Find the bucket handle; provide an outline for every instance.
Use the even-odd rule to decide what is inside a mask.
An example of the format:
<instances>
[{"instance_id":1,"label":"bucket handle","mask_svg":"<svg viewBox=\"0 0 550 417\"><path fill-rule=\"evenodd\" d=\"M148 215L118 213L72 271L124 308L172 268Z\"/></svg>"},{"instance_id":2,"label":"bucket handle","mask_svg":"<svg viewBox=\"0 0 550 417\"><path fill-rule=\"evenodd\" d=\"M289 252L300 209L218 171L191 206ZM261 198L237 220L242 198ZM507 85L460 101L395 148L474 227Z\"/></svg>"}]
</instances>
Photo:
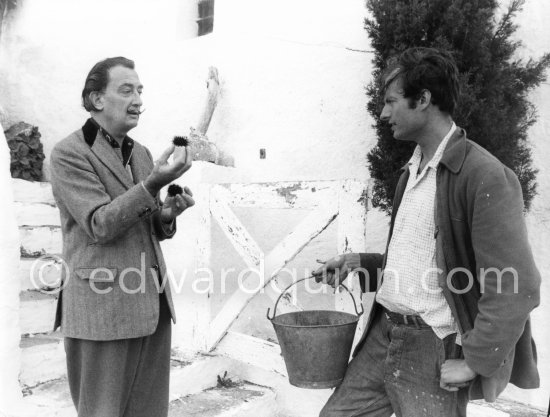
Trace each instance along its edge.
<instances>
[{"instance_id":1,"label":"bucket handle","mask_svg":"<svg viewBox=\"0 0 550 417\"><path fill-rule=\"evenodd\" d=\"M297 280L288 286L282 291L277 300L275 304L273 313L272 317L269 318L270 308L267 309L266 317L271 321L275 318L278 304L282 296L286 293L289 288L298 283L304 281L308 279L314 278L314 276L307 277ZM342 287L349 293L353 303L355 311L358 317L362 315L364 311L362 304L360 313L357 308L356 302L354 297L350 290L343 284L338 285Z\"/></svg>"}]
</instances>

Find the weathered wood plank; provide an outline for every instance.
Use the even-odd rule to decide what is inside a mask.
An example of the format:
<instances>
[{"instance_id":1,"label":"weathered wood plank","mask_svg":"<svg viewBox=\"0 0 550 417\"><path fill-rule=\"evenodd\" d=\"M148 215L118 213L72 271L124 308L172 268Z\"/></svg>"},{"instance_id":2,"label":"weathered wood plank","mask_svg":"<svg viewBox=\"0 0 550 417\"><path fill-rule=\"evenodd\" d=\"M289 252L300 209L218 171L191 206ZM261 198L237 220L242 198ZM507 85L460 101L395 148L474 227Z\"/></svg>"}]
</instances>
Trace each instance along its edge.
<instances>
[{"instance_id":1,"label":"weathered wood plank","mask_svg":"<svg viewBox=\"0 0 550 417\"><path fill-rule=\"evenodd\" d=\"M41 227L27 226L19 228L21 246L24 253L36 255L51 254L57 254L62 252L62 236L60 227L51 226Z\"/></svg>"},{"instance_id":2,"label":"weathered wood plank","mask_svg":"<svg viewBox=\"0 0 550 417\"><path fill-rule=\"evenodd\" d=\"M189 363L180 367L172 367L170 374L170 389L169 395L170 401L174 400L180 397L197 393L209 388L215 387L217 383L217 376L222 375L226 371L231 371L231 359L226 357L204 356L197 356L190 359Z\"/></svg>"},{"instance_id":3,"label":"weathered wood plank","mask_svg":"<svg viewBox=\"0 0 550 417\"><path fill-rule=\"evenodd\" d=\"M346 180L341 183L339 195L339 209L337 242L338 248L338 253L364 252L366 248L366 231L367 201L367 184L356 180ZM362 295L357 274L355 273L349 275L345 282L346 286L354 297L357 308L360 312L362 301ZM355 309L352 303L350 296L346 290L343 289L335 295L335 306L337 310L355 314ZM364 317L361 317L358 324L354 342L357 343L364 330Z\"/></svg>"},{"instance_id":4,"label":"weathered wood plank","mask_svg":"<svg viewBox=\"0 0 550 417\"><path fill-rule=\"evenodd\" d=\"M301 181L299 182L248 183L244 184L239 183L225 184L229 190L227 204L231 206L242 207L275 208L295 208L312 209L318 206L327 200L336 198L337 194L334 181Z\"/></svg>"},{"instance_id":5,"label":"weathered wood plank","mask_svg":"<svg viewBox=\"0 0 550 417\"><path fill-rule=\"evenodd\" d=\"M265 261L261 261L256 273L249 274L245 281L247 290L240 288L232 294L210 325L209 349L213 349L233 322L239 315L254 296L260 292L288 262L292 260L307 244L324 230L334 220L337 215L335 206L329 202L311 213L300 223L294 231L290 234L266 256ZM299 309L291 304L289 297L283 297L279 306L281 312ZM266 288L266 292L272 299L276 299L279 294L271 288Z\"/></svg>"},{"instance_id":6,"label":"weathered wood plank","mask_svg":"<svg viewBox=\"0 0 550 417\"><path fill-rule=\"evenodd\" d=\"M60 227L60 221L59 210L55 207L49 204L41 203L27 203L15 202L14 205L16 214L17 226L53 226Z\"/></svg>"},{"instance_id":7,"label":"weathered wood plank","mask_svg":"<svg viewBox=\"0 0 550 417\"><path fill-rule=\"evenodd\" d=\"M34 290L39 290L45 288L59 287L61 278L61 264L57 262L55 258L46 256L39 258L24 258L20 259L19 268L19 274L21 281L21 291Z\"/></svg>"},{"instance_id":8,"label":"weathered wood plank","mask_svg":"<svg viewBox=\"0 0 550 417\"><path fill-rule=\"evenodd\" d=\"M206 189L198 196L197 203L197 209L200 213L198 232L196 238L197 249L195 263L195 268L196 274L205 269L209 269L211 265L211 215L210 211L211 189L209 185L203 185ZM192 330L191 329L192 339L191 348L197 351L206 352L208 347L207 345L211 316L211 291L206 291L201 293L195 293L194 296L189 298L192 305L190 310L186 308L186 311L190 311L191 315L190 319ZM189 319L186 316L185 320Z\"/></svg>"},{"instance_id":9,"label":"weathered wood plank","mask_svg":"<svg viewBox=\"0 0 550 417\"><path fill-rule=\"evenodd\" d=\"M210 211L219 224L222 230L249 268L255 268L263 258L263 252L259 246L248 232L244 226L228 206L227 202L229 194L229 190L219 186L212 187L210 202Z\"/></svg>"},{"instance_id":10,"label":"weathered wood plank","mask_svg":"<svg viewBox=\"0 0 550 417\"><path fill-rule=\"evenodd\" d=\"M35 182L12 178L12 187L15 202L28 203L39 203L48 204L55 207L55 202L52 191L51 184L48 182Z\"/></svg>"},{"instance_id":11,"label":"weathered wood plank","mask_svg":"<svg viewBox=\"0 0 550 417\"><path fill-rule=\"evenodd\" d=\"M62 340L50 343L42 344L22 349L21 358L21 365L20 382L28 386L34 386L40 383L62 377L66 375L66 371L65 352Z\"/></svg>"},{"instance_id":12,"label":"weathered wood plank","mask_svg":"<svg viewBox=\"0 0 550 417\"><path fill-rule=\"evenodd\" d=\"M268 254L265 259L265 266L266 276L271 283L264 288L266 294L275 302L279 296L280 292L287 286L280 283L277 274L291 261L316 237L326 229L334 220L338 216L337 207L333 200L328 200L324 205L319 207L307 215L305 219ZM302 310L301 306L295 305L291 302L291 295L288 293L280 299L277 313L284 313L293 311Z\"/></svg>"},{"instance_id":13,"label":"weathered wood plank","mask_svg":"<svg viewBox=\"0 0 550 417\"><path fill-rule=\"evenodd\" d=\"M285 377L287 376L287 371L281 354L281 350L279 345L259 338L232 331L229 331L224 338L215 349L214 353L230 357L246 364L261 368L270 372L274 372Z\"/></svg>"},{"instance_id":14,"label":"weathered wood plank","mask_svg":"<svg viewBox=\"0 0 550 417\"><path fill-rule=\"evenodd\" d=\"M22 300L20 304L20 310L19 314L20 322L20 330L21 334L45 333L53 330L57 299L50 296L41 295L38 293L31 291L21 293ZM28 297L37 297L37 299L28 299Z\"/></svg>"}]
</instances>

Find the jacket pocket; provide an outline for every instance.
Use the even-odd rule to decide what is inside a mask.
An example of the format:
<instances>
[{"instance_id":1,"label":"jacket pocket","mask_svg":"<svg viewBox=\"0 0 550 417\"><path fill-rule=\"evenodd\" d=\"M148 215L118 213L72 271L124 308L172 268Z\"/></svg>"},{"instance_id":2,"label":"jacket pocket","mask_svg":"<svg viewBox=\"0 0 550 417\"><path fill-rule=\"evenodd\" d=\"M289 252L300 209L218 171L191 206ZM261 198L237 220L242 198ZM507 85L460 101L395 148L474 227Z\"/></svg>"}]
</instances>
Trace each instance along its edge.
<instances>
[{"instance_id":1,"label":"jacket pocket","mask_svg":"<svg viewBox=\"0 0 550 417\"><path fill-rule=\"evenodd\" d=\"M117 268L109 267L83 267L76 269L76 273L81 279L86 280L96 281L103 282L114 282L115 278L117 274Z\"/></svg>"}]
</instances>

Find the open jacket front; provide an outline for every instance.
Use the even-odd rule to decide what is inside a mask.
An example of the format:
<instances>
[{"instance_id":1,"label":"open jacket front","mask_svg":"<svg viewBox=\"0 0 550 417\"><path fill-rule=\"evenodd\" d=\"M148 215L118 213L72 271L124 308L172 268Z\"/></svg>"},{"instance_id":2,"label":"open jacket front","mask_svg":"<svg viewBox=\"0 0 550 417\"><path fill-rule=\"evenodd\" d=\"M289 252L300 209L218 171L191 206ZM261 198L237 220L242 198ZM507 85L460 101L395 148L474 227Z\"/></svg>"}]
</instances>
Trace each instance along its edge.
<instances>
[{"instance_id":1,"label":"open jacket front","mask_svg":"<svg viewBox=\"0 0 550 417\"><path fill-rule=\"evenodd\" d=\"M465 130L459 128L450 139L437 170L437 183L435 215L435 232L437 265L440 270L439 285L461 330L463 354L467 363L478 375L470 386L470 398L494 401L509 382L526 389L539 387L539 378L536 366L536 348L531 335L529 314L540 302L540 275L534 262L528 239L524 216L521 186L515 174L484 149L466 138ZM386 254L361 253L361 267L368 271L368 276L360 276L363 291L376 291L381 283L378 277L385 266L388 246L392 235L395 219L409 176L409 170L405 169L399 180L395 194ZM370 322L355 352L362 346L370 327ZM369 320L375 315L372 311Z\"/></svg>"},{"instance_id":2,"label":"open jacket front","mask_svg":"<svg viewBox=\"0 0 550 417\"><path fill-rule=\"evenodd\" d=\"M126 170L111 146L98 128L89 120L84 126L56 144L51 156L52 190L59 209L63 235L63 289L59 295L56 318L54 328L61 326L64 337L105 341L148 336L154 333L159 319L159 290L169 306L171 317L176 320L168 279L162 282L166 275L166 267L159 242L175 235L175 226L168 231L160 220L161 202L148 193L140 182L147 178L155 165L147 148L135 141L130 166L132 176Z\"/></svg>"}]
</instances>

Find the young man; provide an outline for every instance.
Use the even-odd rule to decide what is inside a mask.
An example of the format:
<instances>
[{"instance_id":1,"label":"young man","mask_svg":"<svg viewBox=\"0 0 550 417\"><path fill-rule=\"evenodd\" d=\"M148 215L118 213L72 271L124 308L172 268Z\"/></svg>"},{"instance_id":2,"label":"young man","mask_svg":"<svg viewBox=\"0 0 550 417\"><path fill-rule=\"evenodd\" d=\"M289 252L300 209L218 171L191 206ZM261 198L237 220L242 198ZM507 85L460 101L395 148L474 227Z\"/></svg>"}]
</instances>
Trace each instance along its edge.
<instances>
[{"instance_id":1,"label":"young man","mask_svg":"<svg viewBox=\"0 0 550 417\"><path fill-rule=\"evenodd\" d=\"M405 51L392 62L385 74L385 100L381 118L390 124L395 139L416 142L417 146L397 185L387 246L385 254L344 254L330 260L314 273L332 286L343 281L350 271L360 268L367 273L360 275L362 289L377 292L365 333L355 351L343 381L330 398L321 413L321 417L370 416L465 416L468 399L484 398L493 402L509 381L522 388L536 388L539 382L536 364L536 353L530 330L529 312L539 304L540 275L534 263L524 223L522 192L517 177L488 152L466 138L466 132L454 124L452 116L459 94L457 67L449 53L429 48L414 48ZM378 271L383 271L378 283Z\"/></svg>"},{"instance_id":2,"label":"young man","mask_svg":"<svg viewBox=\"0 0 550 417\"><path fill-rule=\"evenodd\" d=\"M51 178L54 196L60 211L65 265L63 289L59 297L55 328L61 326L64 335L70 391L79 417L103 417L107 416L134 417L167 416L171 334L170 318L175 319L169 284L164 280L166 269L159 241L173 236L176 230L175 218L194 203L191 192L186 188L182 195L166 198L162 204L157 195L163 186L178 178L191 167L191 154L183 149L168 148L155 164L147 149L127 136L128 132L138 124L142 102L141 98L142 86L132 61L122 57L106 59L96 64L88 74L82 94L83 106L92 114L84 126L57 144L51 154ZM173 153L173 164L167 163Z\"/></svg>"}]
</instances>

